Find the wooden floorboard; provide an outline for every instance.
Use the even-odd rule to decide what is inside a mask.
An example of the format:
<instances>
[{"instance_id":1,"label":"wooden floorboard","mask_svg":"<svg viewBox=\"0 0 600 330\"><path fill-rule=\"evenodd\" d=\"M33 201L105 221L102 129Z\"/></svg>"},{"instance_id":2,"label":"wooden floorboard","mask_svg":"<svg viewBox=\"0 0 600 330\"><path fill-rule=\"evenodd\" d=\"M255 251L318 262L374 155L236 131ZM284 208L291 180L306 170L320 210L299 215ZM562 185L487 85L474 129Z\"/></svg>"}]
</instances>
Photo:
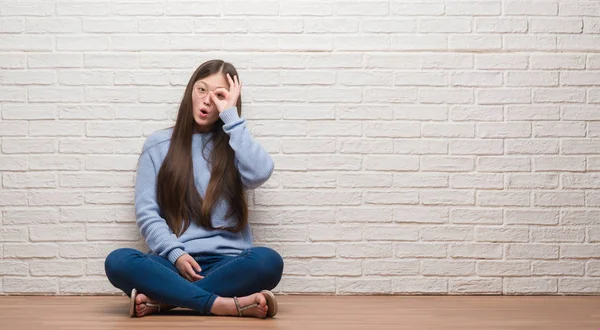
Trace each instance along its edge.
<instances>
[{"instance_id":1,"label":"wooden floorboard","mask_svg":"<svg viewBox=\"0 0 600 330\"><path fill-rule=\"evenodd\" d=\"M190 311L177 309L165 314L132 319L127 316L128 298L123 296L101 297L74 297L6 296L0 297L0 329L12 330L25 329L48 330L55 329L68 330L72 329L83 330L107 329L116 330L142 329L147 330L190 329L366 329L433 329L437 330L460 329L501 329L505 330L520 329L559 329L564 330L587 329L600 329L600 296L563 296L559 297L525 296L518 297L514 296L293 296L278 296L280 310L275 319L264 320L232 317L207 317L195 315Z\"/></svg>"}]
</instances>

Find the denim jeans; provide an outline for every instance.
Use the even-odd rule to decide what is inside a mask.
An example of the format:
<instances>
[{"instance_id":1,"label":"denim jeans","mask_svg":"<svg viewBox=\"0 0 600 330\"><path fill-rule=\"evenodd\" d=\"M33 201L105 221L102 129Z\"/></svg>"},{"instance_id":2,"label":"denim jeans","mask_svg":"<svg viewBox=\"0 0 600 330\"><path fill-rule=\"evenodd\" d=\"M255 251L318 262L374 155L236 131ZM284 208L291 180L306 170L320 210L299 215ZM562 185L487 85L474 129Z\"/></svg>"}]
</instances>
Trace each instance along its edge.
<instances>
[{"instance_id":1,"label":"denim jeans","mask_svg":"<svg viewBox=\"0 0 600 330\"><path fill-rule=\"evenodd\" d=\"M210 311L213 304L218 296L228 297L249 295L264 290L271 290L278 284L281 278L283 269L283 260L277 252L269 248L263 247L254 247L244 250L239 256L207 255L192 255L201 267L200 275L205 277L195 282L191 282L182 277L175 266L164 257L144 253L134 249L126 248L117 249L109 254L105 261L105 272L110 282L116 287L122 290L129 296L133 287L152 299L165 304L192 309L199 312L203 315L211 315Z\"/></svg>"}]
</instances>

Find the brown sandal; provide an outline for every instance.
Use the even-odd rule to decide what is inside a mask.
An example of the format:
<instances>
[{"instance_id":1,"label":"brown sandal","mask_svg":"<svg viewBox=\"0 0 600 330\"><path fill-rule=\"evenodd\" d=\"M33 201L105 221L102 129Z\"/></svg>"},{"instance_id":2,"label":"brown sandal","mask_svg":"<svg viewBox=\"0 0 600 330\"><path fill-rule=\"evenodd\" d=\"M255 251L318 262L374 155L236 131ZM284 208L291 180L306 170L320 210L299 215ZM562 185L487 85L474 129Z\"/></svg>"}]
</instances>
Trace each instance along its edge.
<instances>
[{"instance_id":1,"label":"brown sandal","mask_svg":"<svg viewBox=\"0 0 600 330\"><path fill-rule=\"evenodd\" d=\"M268 308L266 317L273 317L276 315L278 308L278 304L276 299L274 295L271 291L267 290L263 290L259 293L262 293L266 299ZM240 307L239 301L238 301L237 297L233 297L238 312L238 316L243 316L243 311L254 307L258 306L258 303L254 303L246 306Z\"/></svg>"},{"instance_id":2,"label":"brown sandal","mask_svg":"<svg viewBox=\"0 0 600 330\"><path fill-rule=\"evenodd\" d=\"M136 297L138 292L134 287L131 292L130 299L129 317L136 317L135 300ZM151 307L156 307L158 308L157 313L159 313L161 309L161 305L159 302L158 304L146 302L145 305Z\"/></svg>"}]
</instances>

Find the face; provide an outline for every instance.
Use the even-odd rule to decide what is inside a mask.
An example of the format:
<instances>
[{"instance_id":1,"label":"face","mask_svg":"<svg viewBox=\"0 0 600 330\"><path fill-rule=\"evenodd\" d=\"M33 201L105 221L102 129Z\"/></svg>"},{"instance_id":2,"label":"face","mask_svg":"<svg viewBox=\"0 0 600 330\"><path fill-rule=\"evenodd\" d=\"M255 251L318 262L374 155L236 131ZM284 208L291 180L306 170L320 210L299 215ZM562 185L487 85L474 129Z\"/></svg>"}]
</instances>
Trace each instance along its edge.
<instances>
[{"instance_id":1,"label":"face","mask_svg":"<svg viewBox=\"0 0 600 330\"><path fill-rule=\"evenodd\" d=\"M192 95L193 117L196 124L196 131L201 132L209 132L215 122L217 122L219 118L219 113L215 104L212 100L208 91L214 91L219 88L229 89L229 85L225 77L221 73L217 73L199 80L195 82ZM217 98L222 98L224 96L215 91Z\"/></svg>"}]
</instances>

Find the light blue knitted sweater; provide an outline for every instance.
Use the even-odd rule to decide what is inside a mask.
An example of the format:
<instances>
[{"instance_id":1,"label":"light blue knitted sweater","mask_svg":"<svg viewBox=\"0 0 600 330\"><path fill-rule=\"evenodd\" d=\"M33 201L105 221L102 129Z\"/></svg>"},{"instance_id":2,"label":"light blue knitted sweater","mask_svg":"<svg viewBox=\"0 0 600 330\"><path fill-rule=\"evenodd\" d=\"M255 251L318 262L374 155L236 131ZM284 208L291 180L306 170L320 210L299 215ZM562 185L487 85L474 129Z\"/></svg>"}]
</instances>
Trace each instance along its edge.
<instances>
[{"instance_id":1,"label":"light blue knitted sweater","mask_svg":"<svg viewBox=\"0 0 600 330\"><path fill-rule=\"evenodd\" d=\"M156 195L156 181L159 170L168 151L173 128L153 132L145 141L139 161L135 186L135 204L137 225L152 253L165 257L174 264L178 257L186 253L193 254L209 254L238 255L244 249L251 247L253 243L250 225L237 234L222 230L207 230L192 222L190 226L179 238L169 228L165 219L161 217ZM245 189L255 189L268 180L273 172L274 164L270 155L258 142L254 140L246 126L246 119L237 115L237 108L233 107L224 111L219 115L224 123L223 129L230 137L230 145L235 153L235 162ZM194 133L192 140L192 159L195 185L203 199L210 177L210 170L207 163L201 153L203 142L210 137L212 133ZM231 226L233 218L225 218L228 208L227 202L223 198L215 206L212 215L212 222L215 227L226 225ZM209 159L212 145L212 140L204 150Z\"/></svg>"}]
</instances>

